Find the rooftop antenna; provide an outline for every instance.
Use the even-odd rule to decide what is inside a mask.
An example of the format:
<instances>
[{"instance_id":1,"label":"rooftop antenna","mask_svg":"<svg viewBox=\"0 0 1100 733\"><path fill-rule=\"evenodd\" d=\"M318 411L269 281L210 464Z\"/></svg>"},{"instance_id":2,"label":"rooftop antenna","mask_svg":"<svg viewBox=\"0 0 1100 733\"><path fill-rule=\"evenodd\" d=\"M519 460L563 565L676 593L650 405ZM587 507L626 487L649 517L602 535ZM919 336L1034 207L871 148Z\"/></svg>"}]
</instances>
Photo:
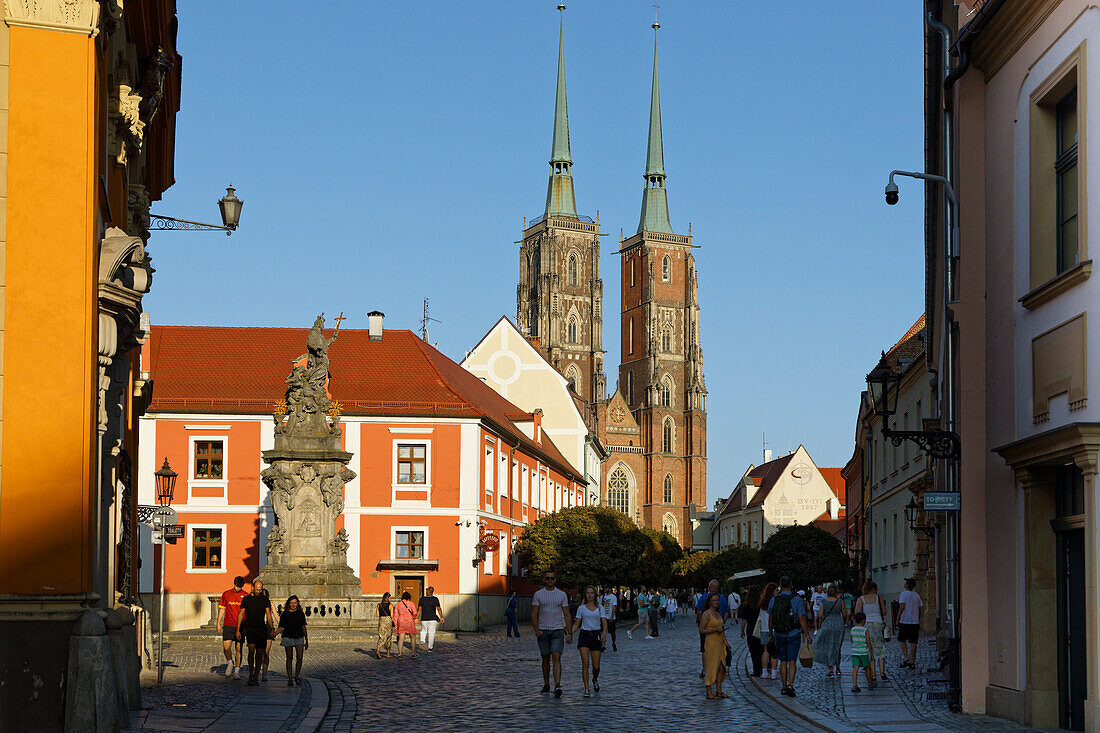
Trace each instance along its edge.
<instances>
[{"instance_id":1,"label":"rooftop antenna","mask_svg":"<svg viewBox=\"0 0 1100 733\"><path fill-rule=\"evenodd\" d=\"M429 299L425 298L423 301L423 310L421 322L421 332L422 338L425 342L429 342L428 329L429 322L443 323L438 319L432 318L429 314Z\"/></svg>"},{"instance_id":2,"label":"rooftop antenna","mask_svg":"<svg viewBox=\"0 0 1100 733\"><path fill-rule=\"evenodd\" d=\"M766 432L764 428L762 428L762 456L765 461L767 461L767 448L768 444L766 441Z\"/></svg>"}]
</instances>

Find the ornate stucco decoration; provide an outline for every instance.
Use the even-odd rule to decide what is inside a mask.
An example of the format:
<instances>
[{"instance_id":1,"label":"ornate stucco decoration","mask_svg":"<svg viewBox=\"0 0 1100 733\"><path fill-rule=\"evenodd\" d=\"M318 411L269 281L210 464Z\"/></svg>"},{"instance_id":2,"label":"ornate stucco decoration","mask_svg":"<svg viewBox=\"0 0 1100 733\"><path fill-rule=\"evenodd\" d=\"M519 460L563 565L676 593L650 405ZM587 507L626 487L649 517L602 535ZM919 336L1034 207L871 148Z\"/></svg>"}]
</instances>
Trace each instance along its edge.
<instances>
[{"instance_id":1,"label":"ornate stucco decoration","mask_svg":"<svg viewBox=\"0 0 1100 733\"><path fill-rule=\"evenodd\" d=\"M28 27L83 34L92 37L98 35L101 6L98 0L4 0L5 12L5 21L9 27Z\"/></svg>"},{"instance_id":2,"label":"ornate stucco decoration","mask_svg":"<svg viewBox=\"0 0 1100 733\"><path fill-rule=\"evenodd\" d=\"M144 240L148 239L149 233L148 228L150 223L149 212L151 203L149 195L146 189L143 185L131 183L128 190L128 210L129 214L128 227L130 235L140 237Z\"/></svg>"},{"instance_id":3,"label":"ornate stucco decoration","mask_svg":"<svg viewBox=\"0 0 1100 733\"><path fill-rule=\"evenodd\" d=\"M112 154L120 165L127 165L129 152L140 153L142 148L145 124L140 115L141 96L135 93L131 86L125 83L120 83L109 111L109 131Z\"/></svg>"}]
</instances>

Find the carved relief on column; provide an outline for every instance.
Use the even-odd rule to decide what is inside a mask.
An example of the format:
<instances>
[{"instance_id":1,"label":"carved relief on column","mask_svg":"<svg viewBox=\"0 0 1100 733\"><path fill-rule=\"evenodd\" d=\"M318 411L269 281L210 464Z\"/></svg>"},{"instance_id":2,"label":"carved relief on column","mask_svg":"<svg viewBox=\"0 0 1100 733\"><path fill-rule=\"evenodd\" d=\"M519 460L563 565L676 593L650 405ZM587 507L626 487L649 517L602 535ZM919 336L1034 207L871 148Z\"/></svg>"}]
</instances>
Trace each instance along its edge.
<instances>
[{"instance_id":1,"label":"carved relief on column","mask_svg":"<svg viewBox=\"0 0 1100 733\"><path fill-rule=\"evenodd\" d=\"M131 236L139 237L143 240L147 240L149 236L148 228L150 223L149 213L151 202L147 191L143 185L131 183L128 192L128 211L129 215L127 224L128 232Z\"/></svg>"},{"instance_id":2,"label":"carved relief on column","mask_svg":"<svg viewBox=\"0 0 1100 733\"><path fill-rule=\"evenodd\" d=\"M110 101L108 110L109 118L108 132L109 138L109 154L121 165L127 165L129 154L141 154L145 124L140 117L141 96L135 93L129 84L122 82L117 87Z\"/></svg>"},{"instance_id":3,"label":"carved relief on column","mask_svg":"<svg viewBox=\"0 0 1100 733\"><path fill-rule=\"evenodd\" d=\"M98 34L101 5L97 0L4 0L5 21L9 27L22 26L63 32L76 33L93 37Z\"/></svg>"}]
</instances>

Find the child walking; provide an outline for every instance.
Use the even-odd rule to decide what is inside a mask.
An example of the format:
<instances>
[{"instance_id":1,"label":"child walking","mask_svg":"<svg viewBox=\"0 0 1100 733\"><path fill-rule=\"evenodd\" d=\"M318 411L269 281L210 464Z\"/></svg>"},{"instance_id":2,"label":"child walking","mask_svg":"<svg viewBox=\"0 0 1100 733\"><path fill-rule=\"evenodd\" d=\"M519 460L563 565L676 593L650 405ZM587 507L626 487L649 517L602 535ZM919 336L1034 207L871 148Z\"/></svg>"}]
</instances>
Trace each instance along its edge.
<instances>
[{"instance_id":1,"label":"child walking","mask_svg":"<svg viewBox=\"0 0 1100 733\"><path fill-rule=\"evenodd\" d=\"M858 675L860 668L864 670L869 688L875 690L876 682L873 676L874 672L874 660L870 637L870 633L866 627L866 613L859 611L854 614L854 625L851 630L852 692L862 691L858 684Z\"/></svg>"}]
</instances>

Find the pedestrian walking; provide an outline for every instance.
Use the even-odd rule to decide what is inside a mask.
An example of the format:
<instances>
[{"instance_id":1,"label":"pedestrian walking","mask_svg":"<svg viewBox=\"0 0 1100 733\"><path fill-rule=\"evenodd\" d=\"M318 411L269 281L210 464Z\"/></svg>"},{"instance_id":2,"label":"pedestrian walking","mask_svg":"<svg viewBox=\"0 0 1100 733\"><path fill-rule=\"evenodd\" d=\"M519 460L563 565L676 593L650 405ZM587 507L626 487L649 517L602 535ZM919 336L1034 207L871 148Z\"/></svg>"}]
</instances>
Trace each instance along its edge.
<instances>
[{"instance_id":1,"label":"pedestrian walking","mask_svg":"<svg viewBox=\"0 0 1100 733\"><path fill-rule=\"evenodd\" d=\"M750 589L744 589L742 595L743 600L736 615L740 623L740 637L746 639L752 665L752 676L762 677L762 660L764 649L759 636L758 623L760 613L759 604L750 602Z\"/></svg>"},{"instance_id":2,"label":"pedestrian walking","mask_svg":"<svg viewBox=\"0 0 1100 733\"><path fill-rule=\"evenodd\" d=\"M863 586L863 594L857 599L855 607L857 612L863 611L866 618L866 628L870 637L871 650L873 657L877 658L880 666L880 677L884 680L888 680L886 669L884 629L885 629L886 610L885 601L879 596L877 585L873 580L867 580Z\"/></svg>"},{"instance_id":3,"label":"pedestrian walking","mask_svg":"<svg viewBox=\"0 0 1100 733\"><path fill-rule=\"evenodd\" d=\"M645 627L645 638L650 639L648 607L648 597L645 586L641 586L635 597L635 606L637 610L637 623L627 631L628 638L632 639L632 635L634 631L643 626Z\"/></svg>"},{"instance_id":4,"label":"pedestrian walking","mask_svg":"<svg viewBox=\"0 0 1100 733\"><path fill-rule=\"evenodd\" d=\"M599 602L602 614L607 623L607 634L611 637L613 651L617 651L616 634L616 624L618 609L618 600L614 592L610 587L606 587L599 598Z\"/></svg>"},{"instance_id":5,"label":"pedestrian walking","mask_svg":"<svg viewBox=\"0 0 1100 733\"><path fill-rule=\"evenodd\" d=\"M765 647L762 656L762 679L777 679L777 672L778 652L775 641L770 629L770 619L768 611L771 600L778 592L778 584L774 582L769 582L761 593L757 606L760 610L759 623L761 644Z\"/></svg>"},{"instance_id":6,"label":"pedestrian walking","mask_svg":"<svg viewBox=\"0 0 1100 733\"><path fill-rule=\"evenodd\" d=\"M394 622L392 610L391 594L386 591L377 607L378 617L378 643L376 649L376 658L382 659L382 650L385 649L385 658L391 658L392 643L394 634Z\"/></svg>"},{"instance_id":7,"label":"pedestrian walking","mask_svg":"<svg viewBox=\"0 0 1100 733\"><path fill-rule=\"evenodd\" d=\"M675 627L676 614L678 607L678 603L675 597L669 595L667 600L666 613L666 619L671 629Z\"/></svg>"},{"instance_id":8,"label":"pedestrian walking","mask_svg":"<svg viewBox=\"0 0 1100 733\"><path fill-rule=\"evenodd\" d=\"M247 642L249 672L248 685L255 686L259 684L259 672L262 665L269 636L268 629L272 626L273 612L269 598L263 594L263 582L255 579L252 585L252 592L241 600L237 631L237 637Z\"/></svg>"},{"instance_id":9,"label":"pedestrian walking","mask_svg":"<svg viewBox=\"0 0 1100 733\"><path fill-rule=\"evenodd\" d=\"M398 648L397 659L403 659L404 645L406 636L410 643L412 658L418 658L416 638L416 630L417 608L412 602L410 592L404 591L399 602L394 605L393 610L394 625L397 637Z\"/></svg>"},{"instance_id":10,"label":"pedestrian walking","mask_svg":"<svg viewBox=\"0 0 1100 733\"><path fill-rule=\"evenodd\" d=\"M555 697L561 697L561 658L565 643L572 643L572 620L570 616L568 596L561 590L556 588L556 573L549 569L543 576L544 587L537 590L533 596L531 617L533 630L537 640L542 660L542 670L544 683L541 693L550 692L550 678L551 662L553 667Z\"/></svg>"},{"instance_id":11,"label":"pedestrian walking","mask_svg":"<svg viewBox=\"0 0 1100 733\"><path fill-rule=\"evenodd\" d=\"M234 587L223 592L219 601L218 612L216 623L217 631L221 635L223 652L227 662L225 676L238 680L242 659L242 643L238 636L237 630L241 601L247 594L243 589L245 579L241 576L236 576L233 581Z\"/></svg>"},{"instance_id":12,"label":"pedestrian walking","mask_svg":"<svg viewBox=\"0 0 1100 733\"><path fill-rule=\"evenodd\" d=\"M814 640L815 660L827 665L827 678L833 678L835 669L835 677L840 678L842 673L840 667L841 649L848 619L847 612L835 586L829 585L825 594L825 598L820 604L816 619L817 633Z\"/></svg>"},{"instance_id":13,"label":"pedestrian walking","mask_svg":"<svg viewBox=\"0 0 1100 733\"><path fill-rule=\"evenodd\" d=\"M729 612L730 618L735 618L741 606L742 600L736 591L732 591L727 597L727 607Z\"/></svg>"},{"instance_id":14,"label":"pedestrian walking","mask_svg":"<svg viewBox=\"0 0 1100 733\"><path fill-rule=\"evenodd\" d=\"M851 638L852 692L860 692L861 690L858 684L858 674L860 669L864 670L869 688L873 690L877 687L874 675L874 656L871 633L866 625L866 614L862 611L856 611L854 615L853 626L850 632Z\"/></svg>"},{"instance_id":15,"label":"pedestrian walking","mask_svg":"<svg viewBox=\"0 0 1100 733\"><path fill-rule=\"evenodd\" d=\"M434 595L434 587L429 586L424 596L419 599L417 615L421 625L420 636L421 647L425 646L428 653L434 653L434 644L438 625L445 622L440 602Z\"/></svg>"},{"instance_id":16,"label":"pedestrian walking","mask_svg":"<svg viewBox=\"0 0 1100 733\"><path fill-rule=\"evenodd\" d=\"M572 633L579 631L578 646L581 662L584 697L590 697L589 676L589 665L591 665L592 683L595 692L600 692L599 679L601 653L606 640L607 620L604 616L594 586L589 585L584 589L582 602L577 609L577 615L572 626Z\"/></svg>"},{"instance_id":17,"label":"pedestrian walking","mask_svg":"<svg viewBox=\"0 0 1100 733\"><path fill-rule=\"evenodd\" d=\"M724 625L725 615L721 609L723 598L716 592L705 597L703 611L700 615L698 630L704 641L704 665L706 693L707 699L725 698L729 697L722 692L721 686L727 675L726 657L729 646L724 633ZM711 687L715 688L712 694Z\"/></svg>"},{"instance_id":18,"label":"pedestrian walking","mask_svg":"<svg viewBox=\"0 0 1100 733\"><path fill-rule=\"evenodd\" d=\"M719 592L720 588L720 584L717 579L713 579L708 582L708 594L698 594L695 609L696 624L700 625L702 621L702 615L706 609L705 605L710 595L718 595L720 601L719 605L720 613L723 623L729 616L728 605L726 600ZM702 661L702 668L699 674L699 678L705 678L706 662L706 641L707 635L700 631L700 650Z\"/></svg>"},{"instance_id":19,"label":"pedestrian walking","mask_svg":"<svg viewBox=\"0 0 1100 733\"><path fill-rule=\"evenodd\" d=\"M823 601L825 600L826 596L821 585L816 585L811 596L812 612L814 628L818 628L817 623Z\"/></svg>"},{"instance_id":20,"label":"pedestrian walking","mask_svg":"<svg viewBox=\"0 0 1100 733\"><path fill-rule=\"evenodd\" d=\"M801 641L804 637L806 645L813 644L807 624L805 603L801 596L793 594L790 576L781 576L779 584L779 593L771 600L768 610L771 630L775 637L775 642L779 657L780 676L783 686L780 694L792 697L796 696L794 684L798 663L797 659Z\"/></svg>"},{"instance_id":21,"label":"pedestrian walking","mask_svg":"<svg viewBox=\"0 0 1100 733\"><path fill-rule=\"evenodd\" d=\"M276 629L273 616L269 616L267 626L267 637L261 669L261 680L267 682L271 648L276 635L275 633ZM267 598L270 605L270 595L266 588L261 588L262 595Z\"/></svg>"},{"instance_id":22,"label":"pedestrian walking","mask_svg":"<svg viewBox=\"0 0 1100 733\"><path fill-rule=\"evenodd\" d=\"M896 629L904 660L899 667L915 669L915 665L920 626L920 616L923 603L919 595L915 590L916 582L913 578L907 578L905 582L905 589L899 596L900 607Z\"/></svg>"},{"instance_id":23,"label":"pedestrian walking","mask_svg":"<svg viewBox=\"0 0 1100 733\"><path fill-rule=\"evenodd\" d=\"M842 594L841 599L844 604L849 622L849 627L853 622L855 598L851 592L849 587L846 585Z\"/></svg>"},{"instance_id":24,"label":"pedestrian walking","mask_svg":"<svg viewBox=\"0 0 1100 733\"><path fill-rule=\"evenodd\" d=\"M658 591L659 607L659 618L662 622L667 620L667 612L668 594L664 589Z\"/></svg>"},{"instance_id":25,"label":"pedestrian walking","mask_svg":"<svg viewBox=\"0 0 1100 733\"><path fill-rule=\"evenodd\" d=\"M520 638L517 616L517 603L516 591L512 590L506 604L505 614L507 623L507 636L510 637Z\"/></svg>"},{"instance_id":26,"label":"pedestrian walking","mask_svg":"<svg viewBox=\"0 0 1100 733\"><path fill-rule=\"evenodd\" d=\"M660 601L661 597L658 591L654 588L649 597L649 634L648 639L654 639L659 637L659 619Z\"/></svg>"},{"instance_id":27,"label":"pedestrian walking","mask_svg":"<svg viewBox=\"0 0 1100 733\"><path fill-rule=\"evenodd\" d=\"M281 644L285 652L286 662L287 686L302 686L300 674L303 662L304 652L309 648L306 617L301 607L301 603L296 595L291 595L287 600L280 615L276 632L282 635Z\"/></svg>"}]
</instances>

